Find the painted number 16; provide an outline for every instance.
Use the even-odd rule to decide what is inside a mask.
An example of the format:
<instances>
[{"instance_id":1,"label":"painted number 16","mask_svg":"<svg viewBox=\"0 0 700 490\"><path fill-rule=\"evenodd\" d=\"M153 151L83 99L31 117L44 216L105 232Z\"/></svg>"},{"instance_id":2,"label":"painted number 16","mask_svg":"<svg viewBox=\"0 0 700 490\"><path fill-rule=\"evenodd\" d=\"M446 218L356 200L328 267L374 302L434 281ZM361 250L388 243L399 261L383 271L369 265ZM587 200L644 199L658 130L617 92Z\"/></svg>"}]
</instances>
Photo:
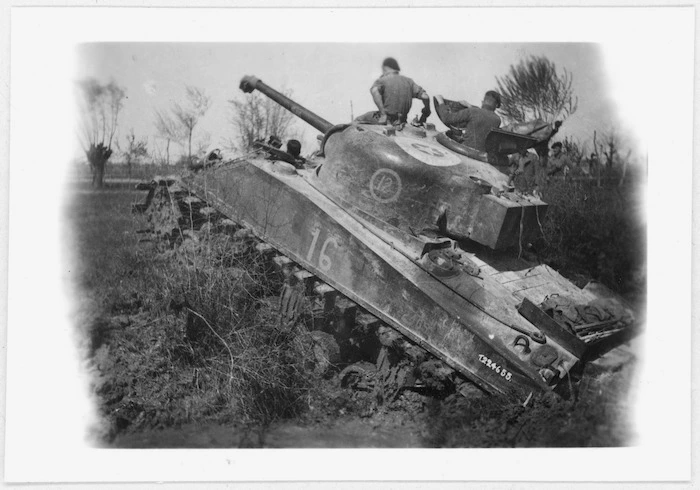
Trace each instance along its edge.
<instances>
[{"instance_id":1,"label":"painted number 16","mask_svg":"<svg viewBox=\"0 0 700 490\"><path fill-rule=\"evenodd\" d=\"M329 271L332 266L332 262L330 256L327 255L328 246L332 244L333 246L338 247L338 243L334 237L328 237L323 243L320 250L318 260L319 268L325 272ZM306 258L311 263L313 256L318 240L320 233L320 228L316 228L312 233L312 241Z\"/></svg>"}]
</instances>

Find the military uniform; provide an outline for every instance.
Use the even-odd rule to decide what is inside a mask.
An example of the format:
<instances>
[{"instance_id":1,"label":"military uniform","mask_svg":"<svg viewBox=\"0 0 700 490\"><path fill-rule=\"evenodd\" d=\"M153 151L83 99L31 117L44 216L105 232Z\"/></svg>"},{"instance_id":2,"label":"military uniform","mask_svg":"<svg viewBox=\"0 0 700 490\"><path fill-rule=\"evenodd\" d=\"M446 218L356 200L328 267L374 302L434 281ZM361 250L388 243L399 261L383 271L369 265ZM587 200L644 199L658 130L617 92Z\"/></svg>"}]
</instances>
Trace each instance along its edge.
<instances>
[{"instance_id":1,"label":"military uniform","mask_svg":"<svg viewBox=\"0 0 700 490\"><path fill-rule=\"evenodd\" d=\"M568 157L564 153L560 151L558 155L550 154L548 160L547 165L547 169L546 173L548 177L555 176L565 176L568 171L570 167L570 163Z\"/></svg>"},{"instance_id":2,"label":"military uniform","mask_svg":"<svg viewBox=\"0 0 700 490\"><path fill-rule=\"evenodd\" d=\"M387 115L388 122L395 123L406 123L407 117L410 111L412 104L413 98L419 98L424 92L423 88L418 85L410 78L393 71L383 75L373 83L372 88L378 88L382 97L383 105ZM372 111L356 118L356 121L366 123L376 123L381 115L378 111Z\"/></svg>"},{"instance_id":3,"label":"military uniform","mask_svg":"<svg viewBox=\"0 0 700 490\"><path fill-rule=\"evenodd\" d=\"M527 192L531 191L535 185L537 168L539 164L539 158L534 151L529 151L524 155L518 153L510 157L510 164L511 168L510 177L510 182L519 190Z\"/></svg>"},{"instance_id":4,"label":"military uniform","mask_svg":"<svg viewBox=\"0 0 700 490\"><path fill-rule=\"evenodd\" d=\"M440 120L445 124L462 130L463 144L479 151L486 151L486 137L492 129L498 129L501 124L501 119L495 112L485 109L477 107L466 107L460 110L454 111L446 104L442 104L436 108Z\"/></svg>"}]
</instances>

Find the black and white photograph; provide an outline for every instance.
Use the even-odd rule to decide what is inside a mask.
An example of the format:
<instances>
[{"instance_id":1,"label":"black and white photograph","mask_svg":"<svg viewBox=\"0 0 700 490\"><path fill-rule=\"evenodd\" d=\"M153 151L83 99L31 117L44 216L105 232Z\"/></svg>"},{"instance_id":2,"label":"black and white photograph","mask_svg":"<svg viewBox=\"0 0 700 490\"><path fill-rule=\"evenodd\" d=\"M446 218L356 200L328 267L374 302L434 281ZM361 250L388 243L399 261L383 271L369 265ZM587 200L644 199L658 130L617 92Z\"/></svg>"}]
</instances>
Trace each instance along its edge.
<instances>
[{"instance_id":1,"label":"black and white photograph","mask_svg":"<svg viewBox=\"0 0 700 490\"><path fill-rule=\"evenodd\" d=\"M674 24L674 9L35 9L13 9L9 180L6 464L12 481L469 480L546 481L635 479L682 480L690 475L690 227L692 189L693 23ZM645 27L657 19L678 58L668 57L637 32L626 43L605 29L622 17ZM46 477L30 478L28 454L63 446L69 456L83 454L85 465L46 463ZM29 32L56 16L86 29L58 29L60 44L44 51L32 45ZM38 417L52 443L44 446L38 433L24 437ZM110 461L141 461L122 476ZM673 463L660 464L654 453L678 454ZM341 460L311 449L344 450ZM401 463L395 450L407 450L409 462ZM495 30L482 21L498 14ZM354 24L367 22L367 36Z\"/></svg>"},{"instance_id":2,"label":"black and white photograph","mask_svg":"<svg viewBox=\"0 0 700 490\"><path fill-rule=\"evenodd\" d=\"M95 371L105 444L141 447L424 447L619 446L629 443L627 395L636 357L629 340L640 334L645 288L644 229L637 212L638 189L644 185L643 159L610 108L598 47L584 44L386 44L223 45L95 44L79 46L77 86L80 148L74 171L71 211L81 272L79 277L92 323L81 324ZM227 63L267 77L241 74L238 90L216 76ZM448 81L440 66L480 74Z\"/></svg>"}]
</instances>

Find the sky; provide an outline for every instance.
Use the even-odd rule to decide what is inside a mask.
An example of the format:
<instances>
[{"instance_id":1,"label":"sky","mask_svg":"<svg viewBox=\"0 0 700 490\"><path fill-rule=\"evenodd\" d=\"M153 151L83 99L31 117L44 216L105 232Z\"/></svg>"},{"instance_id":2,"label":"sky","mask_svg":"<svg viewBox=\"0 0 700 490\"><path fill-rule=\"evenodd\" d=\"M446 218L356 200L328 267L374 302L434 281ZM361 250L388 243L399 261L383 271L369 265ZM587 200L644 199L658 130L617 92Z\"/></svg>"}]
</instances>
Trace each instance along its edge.
<instances>
[{"instance_id":1,"label":"sky","mask_svg":"<svg viewBox=\"0 0 700 490\"><path fill-rule=\"evenodd\" d=\"M246 97L237 87L242 75L254 75L279 91L291 91L296 101L333 123L349 122L351 114L357 115L375 109L369 90L372 83L381 73L381 61L388 56L396 57L404 75L412 78L430 94L479 104L485 91L496 88L496 77L506 75L510 66L531 55L545 56L555 63L559 71L565 68L573 75L573 90L579 100L578 109L562 126L558 137L573 136L583 143L592 139L593 130L604 131L619 122L609 95L601 47L591 43L274 43L91 43L77 46L75 80L93 76L104 83L112 79L125 88L127 96L119 122L118 138L121 143L132 127L138 138L148 137L150 147L164 143L156 137L153 114L156 109L167 109L175 102L183 102L186 85L193 85L203 89L212 99L211 107L195 130L194 141L210 134L210 148L223 146L236 132L229 121L230 110L228 100ZM292 129L304 145L303 154L315 150L317 131L300 120ZM415 100L411 115L419 113L423 105ZM433 111L429 121L444 129Z\"/></svg>"}]
</instances>

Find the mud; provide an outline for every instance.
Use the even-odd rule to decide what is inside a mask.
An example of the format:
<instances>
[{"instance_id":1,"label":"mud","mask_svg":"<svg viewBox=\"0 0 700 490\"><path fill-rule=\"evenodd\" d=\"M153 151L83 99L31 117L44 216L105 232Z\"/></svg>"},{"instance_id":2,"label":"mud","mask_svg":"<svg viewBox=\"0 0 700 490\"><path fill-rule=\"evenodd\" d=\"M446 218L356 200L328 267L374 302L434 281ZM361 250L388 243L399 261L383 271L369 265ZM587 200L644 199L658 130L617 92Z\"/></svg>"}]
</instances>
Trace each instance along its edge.
<instances>
[{"instance_id":1,"label":"mud","mask_svg":"<svg viewBox=\"0 0 700 490\"><path fill-rule=\"evenodd\" d=\"M320 425L303 425L291 423L278 423L264 430L247 430L243 428L212 424L207 425L189 424L176 429L152 430L119 436L113 442L111 446L118 448L404 448L424 446L421 427L414 423L406 423L393 426L373 419L347 418Z\"/></svg>"}]
</instances>

